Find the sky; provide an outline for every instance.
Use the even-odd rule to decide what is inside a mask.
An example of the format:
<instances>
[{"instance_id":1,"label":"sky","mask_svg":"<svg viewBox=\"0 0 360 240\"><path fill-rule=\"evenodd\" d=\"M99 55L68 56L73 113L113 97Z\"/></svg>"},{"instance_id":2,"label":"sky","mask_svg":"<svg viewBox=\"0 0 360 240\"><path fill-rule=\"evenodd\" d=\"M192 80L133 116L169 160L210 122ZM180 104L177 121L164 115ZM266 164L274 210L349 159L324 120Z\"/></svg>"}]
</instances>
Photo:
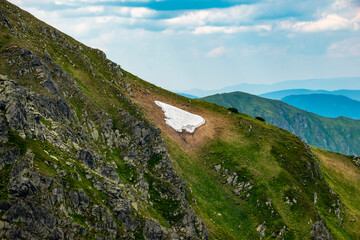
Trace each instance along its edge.
<instances>
[{"instance_id":1,"label":"sky","mask_svg":"<svg viewBox=\"0 0 360 240\"><path fill-rule=\"evenodd\" d=\"M207 89L216 89L242 83L269 84L286 80L360 76L360 0L143 0L11 0L9 1L30 12L35 16L89 46L103 50L109 58L125 69L147 81L169 90L178 91L194 88Z\"/></svg>"}]
</instances>

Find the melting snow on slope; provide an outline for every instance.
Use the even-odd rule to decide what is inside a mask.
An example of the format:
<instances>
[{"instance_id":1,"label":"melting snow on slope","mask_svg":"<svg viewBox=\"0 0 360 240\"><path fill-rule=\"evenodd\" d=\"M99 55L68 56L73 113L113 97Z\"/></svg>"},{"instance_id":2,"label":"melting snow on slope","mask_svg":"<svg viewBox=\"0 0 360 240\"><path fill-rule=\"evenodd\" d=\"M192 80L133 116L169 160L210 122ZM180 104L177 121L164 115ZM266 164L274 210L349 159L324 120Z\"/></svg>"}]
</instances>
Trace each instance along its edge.
<instances>
[{"instance_id":1,"label":"melting snow on slope","mask_svg":"<svg viewBox=\"0 0 360 240\"><path fill-rule=\"evenodd\" d=\"M193 114L168 104L159 101L155 101L156 104L161 107L165 115L165 122L171 127L178 132L182 132L184 130L190 133L193 133L197 127L201 126L205 123L205 119L198 115Z\"/></svg>"}]
</instances>

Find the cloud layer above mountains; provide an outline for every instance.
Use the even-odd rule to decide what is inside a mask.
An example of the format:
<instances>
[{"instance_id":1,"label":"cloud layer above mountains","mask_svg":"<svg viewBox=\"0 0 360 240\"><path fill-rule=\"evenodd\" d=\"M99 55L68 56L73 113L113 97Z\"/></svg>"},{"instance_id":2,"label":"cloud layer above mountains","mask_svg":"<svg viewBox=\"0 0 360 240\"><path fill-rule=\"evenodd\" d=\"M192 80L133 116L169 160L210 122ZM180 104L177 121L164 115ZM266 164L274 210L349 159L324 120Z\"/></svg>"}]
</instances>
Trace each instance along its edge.
<instances>
[{"instance_id":1,"label":"cloud layer above mountains","mask_svg":"<svg viewBox=\"0 0 360 240\"><path fill-rule=\"evenodd\" d=\"M103 49L111 59L117 62L127 69L151 82L170 89L180 89L185 87L202 87L206 82L206 88L215 88L245 82L262 83L293 79L345 76L359 75L360 45L360 0L301 0L297 1L275 0L142 0L54 0L10 0L15 4L29 11L37 17L43 20L89 45Z\"/></svg>"}]
</instances>

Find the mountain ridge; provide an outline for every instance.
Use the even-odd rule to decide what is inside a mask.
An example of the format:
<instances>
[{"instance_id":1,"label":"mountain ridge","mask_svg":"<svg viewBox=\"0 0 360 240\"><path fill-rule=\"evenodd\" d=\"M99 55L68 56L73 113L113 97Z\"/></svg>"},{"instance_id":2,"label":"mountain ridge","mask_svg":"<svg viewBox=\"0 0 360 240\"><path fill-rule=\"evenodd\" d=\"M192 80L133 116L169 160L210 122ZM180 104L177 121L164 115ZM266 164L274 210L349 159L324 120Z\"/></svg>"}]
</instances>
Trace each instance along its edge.
<instances>
[{"instance_id":1,"label":"mountain ridge","mask_svg":"<svg viewBox=\"0 0 360 240\"><path fill-rule=\"evenodd\" d=\"M360 119L360 101L354 100L342 95L320 94L309 94L305 95L290 95L283 98L282 101L300 109L317 114L321 116L332 118L336 118L341 116L354 119Z\"/></svg>"},{"instance_id":2,"label":"mountain ridge","mask_svg":"<svg viewBox=\"0 0 360 240\"><path fill-rule=\"evenodd\" d=\"M325 94L340 95L345 96L358 101L360 100L360 90L335 90L333 91L319 90L299 89L286 89L288 90L284 90L266 93L258 95L258 96L270 99L279 100L280 100L285 97L291 95L295 95L314 94Z\"/></svg>"},{"instance_id":3,"label":"mountain ridge","mask_svg":"<svg viewBox=\"0 0 360 240\"><path fill-rule=\"evenodd\" d=\"M305 141L312 145L325 149L346 154L360 154L360 149L356 147L360 136L356 134L359 127L359 120L355 120L343 117L333 119L320 116L316 114L307 112L297 108L278 100L272 100L241 92L219 94L202 98L204 100L219 104L226 107L235 107L240 111L254 117L258 116L262 117L268 122L291 132L299 136Z\"/></svg>"},{"instance_id":4,"label":"mountain ridge","mask_svg":"<svg viewBox=\"0 0 360 240\"><path fill-rule=\"evenodd\" d=\"M258 95L263 94L270 92L284 90L288 89L305 88L312 90L316 90L321 89L325 90L352 89L356 90L360 88L360 77L345 77L341 78L333 78L317 79L295 80L291 80L279 82L272 84L257 84L245 83L231 86L219 89L212 90L194 89L187 90L183 91L177 91L184 94L188 94L193 95L199 97L203 97L220 93L226 93L238 91L246 92L252 94Z\"/></svg>"}]
</instances>

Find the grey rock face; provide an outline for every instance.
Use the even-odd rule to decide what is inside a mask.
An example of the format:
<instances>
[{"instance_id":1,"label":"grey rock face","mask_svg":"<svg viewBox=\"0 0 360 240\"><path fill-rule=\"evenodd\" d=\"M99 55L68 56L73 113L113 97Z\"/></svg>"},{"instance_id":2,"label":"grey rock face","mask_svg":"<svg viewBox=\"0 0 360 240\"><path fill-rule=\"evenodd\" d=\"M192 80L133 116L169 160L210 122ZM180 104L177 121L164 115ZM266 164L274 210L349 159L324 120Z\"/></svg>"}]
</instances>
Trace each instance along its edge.
<instances>
[{"instance_id":1,"label":"grey rock face","mask_svg":"<svg viewBox=\"0 0 360 240\"><path fill-rule=\"evenodd\" d=\"M208 239L207 226L198 218L185 199L185 184L175 172L160 135L160 130L141 120L136 120L133 116L123 113L124 119L130 129L135 129L131 134L125 137L118 132L113 130L112 122L105 113L101 116L99 125L104 128L97 130L99 135L97 141L104 139L104 146L110 147L117 146L124 149L124 162L126 166L136 168L136 174L132 177L133 187L125 188L118 185L121 181L115 163L104 162L104 156L91 149L89 138L95 125L87 132L87 128L80 126L76 116L67 102L58 96L48 97L31 91L10 80L0 81L0 106L12 131L25 139L32 138L49 143L66 152L76 152L71 161L78 161L83 169L82 176L77 172L79 167L70 162L65 162L55 153L43 152L50 160L43 162L49 168L56 172L56 177L48 177L38 172L38 165L34 159L38 159L37 153L28 150L23 156L17 148L1 149L0 154L0 166L12 165L7 188L8 196L11 200L0 204L6 216L3 220L4 229L2 237L9 238L33 238L66 239L81 235L85 238L90 234L89 229L93 231L107 232L109 239L126 238L136 232L141 232L146 239L189 238L197 238ZM159 182L164 181L171 185L166 191L158 186L152 186L163 199L179 202L179 208L172 212L173 216L181 216L171 229L162 226L150 219L138 220L137 208L142 207L142 201L151 202L152 198L149 193L150 184L144 176L150 160L154 155L162 157L151 171L151 176ZM91 197L85 188L71 189L75 186L69 185L69 179L75 179L80 182L91 182L96 189L107 198L106 202L101 202L102 206ZM8 129L3 119L1 123L3 135L8 134ZM18 227L14 222L26 223L28 227L22 228ZM121 223L127 233L122 233L116 222ZM63 228L54 227L55 223L65 226ZM73 172L69 172L65 165L70 166ZM78 217L81 224L75 222ZM100 210L101 218L97 217ZM105 206L109 207L110 211Z\"/></svg>"},{"instance_id":2,"label":"grey rock face","mask_svg":"<svg viewBox=\"0 0 360 240\"><path fill-rule=\"evenodd\" d=\"M7 164L13 164L20 156L20 151L17 149L13 148L13 149L8 150L4 152L2 157L1 157L0 158L0 170ZM4 150L0 150L0 156L2 155L1 154Z\"/></svg>"},{"instance_id":3,"label":"grey rock face","mask_svg":"<svg viewBox=\"0 0 360 240\"><path fill-rule=\"evenodd\" d=\"M99 157L96 156L91 152L90 151L81 149L79 152L78 159L84 162L89 168L94 169L95 163L96 161L100 160Z\"/></svg>"},{"instance_id":4,"label":"grey rock face","mask_svg":"<svg viewBox=\"0 0 360 240\"><path fill-rule=\"evenodd\" d=\"M1 115L0 117L0 143L3 142L3 143L7 141L8 139L8 132L5 122L2 117Z\"/></svg>"},{"instance_id":5,"label":"grey rock face","mask_svg":"<svg viewBox=\"0 0 360 240\"><path fill-rule=\"evenodd\" d=\"M7 18L6 19L5 13L1 8L0 11L0 21L1 25L2 25L8 28L9 29L13 28L12 27L12 26Z\"/></svg>"},{"instance_id":6,"label":"grey rock face","mask_svg":"<svg viewBox=\"0 0 360 240\"><path fill-rule=\"evenodd\" d=\"M160 225L152 221L148 220L146 220L143 234L144 234L145 239L150 240L162 240L167 238L167 237L164 233ZM173 235L172 239L175 239Z\"/></svg>"},{"instance_id":7,"label":"grey rock face","mask_svg":"<svg viewBox=\"0 0 360 240\"><path fill-rule=\"evenodd\" d=\"M16 180L11 182L12 183L8 186L8 190L11 196L14 197L24 198L33 197L37 195L38 190L34 184L30 179L23 177L19 178L16 178Z\"/></svg>"},{"instance_id":8,"label":"grey rock face","mask_svg":"<svg viewBox=\"0 0 360 240\"><path fill-rule=\"evenodd\" d=\"M320 220L316 222L311 226L310 231L311 238L315 240L333 240L332 236L330 234L327 229L323 220Z\"/></svg>"},{"instance_id":9,"label":"grey rock face","mask_svg":"<svg viewBox=\"0 0 360 240\"><path fill-rule=\"evenodd\" d=\"M18 149L14 148L12 149L11 149L6 152L5 153L3 157L3 159L5 164L11 164L15 162L20 156L20 151Z\"/></svg>"}]
</instances>

